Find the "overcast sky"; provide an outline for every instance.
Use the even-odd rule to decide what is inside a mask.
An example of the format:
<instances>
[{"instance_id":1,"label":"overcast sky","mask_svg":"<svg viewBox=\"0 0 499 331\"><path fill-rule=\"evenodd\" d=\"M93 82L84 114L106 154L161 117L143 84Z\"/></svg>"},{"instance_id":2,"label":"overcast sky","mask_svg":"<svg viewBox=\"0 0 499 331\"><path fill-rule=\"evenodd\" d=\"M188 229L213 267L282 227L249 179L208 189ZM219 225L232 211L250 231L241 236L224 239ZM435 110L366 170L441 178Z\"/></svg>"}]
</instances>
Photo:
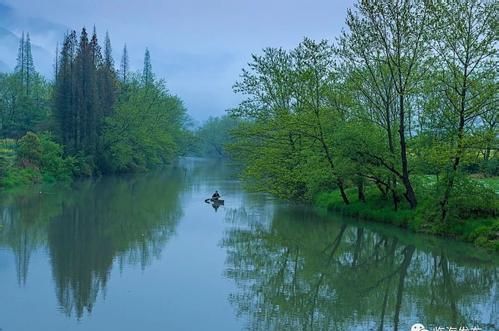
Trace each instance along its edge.
<instances>
[{"instance_id":1,"label":"overcast sky","mask_svg":"<svg viewBox=\"0 0 499 331\"><path fill-rule=\"evenodd\" d=\"M107 29L110 35L117 64L124 43L127 43L133 69L141 69L145 46L150 48L154 72L161 78L166 79L169 89L183 99L190 115L199 122L211 116L223 115L225 109L235 106L240 98L232 93L232 84L237 80L241 69L250 59L251 53L258 53L263 48L268 46L290 48L294 47L306 36L315 39L334 39L343 28L347 7L352 6L353 0L209 0L55 0L0 0L24 16L39 18L78 30L83 26L89 27L96 26L101 39ZM51 50L55 49L55 41L33 31L33 42Z\"/></svg>"}]
</instances>

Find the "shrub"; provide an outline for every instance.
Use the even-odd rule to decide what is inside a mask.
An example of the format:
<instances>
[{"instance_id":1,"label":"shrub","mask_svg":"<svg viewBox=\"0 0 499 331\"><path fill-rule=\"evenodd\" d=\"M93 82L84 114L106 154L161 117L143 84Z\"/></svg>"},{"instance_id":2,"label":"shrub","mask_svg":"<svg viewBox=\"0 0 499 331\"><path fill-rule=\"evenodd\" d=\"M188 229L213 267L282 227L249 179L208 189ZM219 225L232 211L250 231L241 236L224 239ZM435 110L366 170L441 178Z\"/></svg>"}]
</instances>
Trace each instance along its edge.
<instances>
[{"instance_id":1,"label":"shrub","mask_svg":"<svg viewBox=\"0 0 499 331\"><path fill-rule=\"evenodd\" d=\"M449 202L450 211L454 211L455 216L461 219L476 217L486 217L490 216L495 217L499 209L499 201L495 192L495 191L474 180L464 177L458 177Z\"/></svg>"},{"instance_id":2,"label":"shrub","mask_svg":"<svg viewBox=\"0 0 499 331\"><path fill-rule=\"evenodd\" d=\"M46 134L39 135L42 151L42 155L40 161L41 170L45 181L52 182L56 180L66 180L71 177L74 160L70 158L63 159L63 150L62 146L55 142L50 135Z\"/></svg>"},{"instance_id":3,"label":"shrub","mask_svg":"<svg viewBox=\"0 0 499 331\"><path fill-rule=\"evenodd\" d=\"M93 158L84 155L84 154L80 153L73 158L72 158L70 162L72 162L72 172L73 176L78 177L92 177L94 173L95 168L95 164L94 163Z\"/></svg>"},{"instance_id":4,"label":"shrub","mask_svg":"<svg viewBox=\"0 0 499 331\"><path fill-rule=\"evenodd\" d=\"M12 188L18 186L27 185L40 182L42 178L41 179L40 173L38 169L30 168L21 168L11 167L4 175L0 180L0 187L5 188Z\"/></svg>"},{"instance_id":5,"label":"shrub","mask_svg":"<svg viewBox=\"0 0 499 331\"><path fill-rule=\"evenodd\" d=\"M486 161L482 161L481 165L480 163L480 168L481 172L482 172L488 176L499 176L499 159L495 158L494 159L490 159Z\"/></svg>"},{"instance_id":6,"label":"shrub","mask_svg":"<svg viewBox=\"0 0 499 331\"><path fill-rule=\"evenodd\" d=\"M17 161L20 166L24 168L31 167L39 168L43 152L41 142L39 138L34 132L29 132L19 140L17 148Z\"/></svg>"}]
</instances>

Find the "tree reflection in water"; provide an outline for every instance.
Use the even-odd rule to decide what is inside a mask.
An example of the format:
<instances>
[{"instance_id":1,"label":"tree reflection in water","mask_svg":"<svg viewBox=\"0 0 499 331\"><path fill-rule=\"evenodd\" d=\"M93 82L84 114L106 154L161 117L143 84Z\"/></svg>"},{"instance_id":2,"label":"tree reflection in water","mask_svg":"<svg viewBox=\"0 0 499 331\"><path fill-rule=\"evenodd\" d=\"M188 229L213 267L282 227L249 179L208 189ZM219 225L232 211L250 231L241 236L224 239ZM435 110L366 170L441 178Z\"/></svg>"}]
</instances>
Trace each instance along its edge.
<instances>
[{"instance_id":1,"label":"tree reflection in water","mask_svg":"<svg viewBox=\"0 0 499 331\"><path fill-rule=\"evenodd\" d=\"M333 219L327 219L301 207L284 206L275 210L268 217L273 221L267 222L253 219L251 211L240 209L228 214L232 228L226 234L222 244L227 249L226 276L235 281L238 291L229 298L239 315L249 318L249 330L409 330L413 323L422 322L427 326L479 326L484 330L492 330L498 326L495 313L497 302L496 292L498 264L497 257L479 253L478 258L463 253L469 246L429 239L433 243L425 242L426 237L407 236L405 232L391 229L374 231L361 224L354 226Z\"/></svg>"},{"instance_id":2,"label":"tree reflection in water","mask_svg":"<svg viewBox=\"0 0 499 331\"><path fill-rule=\"evenodd\" d=\"M15 254L20 286L25 283L28 275L29 256L38 248L48 247L57 297L62 311L69 316L75 314L77 318L81 318L85 311L91 312L99 293L105 291L114 260L119 264L120 269L127 264L139 264L143 269L157 256L173 233L182 212L179 201L181 193L183 176L173 175L178 169L173 169L169 172L139 176L105 178L95 181L84 181L75 183L71 189L56 190L52 193L31 192L18 195L9 195L9 201L3 201L0 208L2 229L0 233L0 246L10 247Z\"/></svg>"}]
</instances>

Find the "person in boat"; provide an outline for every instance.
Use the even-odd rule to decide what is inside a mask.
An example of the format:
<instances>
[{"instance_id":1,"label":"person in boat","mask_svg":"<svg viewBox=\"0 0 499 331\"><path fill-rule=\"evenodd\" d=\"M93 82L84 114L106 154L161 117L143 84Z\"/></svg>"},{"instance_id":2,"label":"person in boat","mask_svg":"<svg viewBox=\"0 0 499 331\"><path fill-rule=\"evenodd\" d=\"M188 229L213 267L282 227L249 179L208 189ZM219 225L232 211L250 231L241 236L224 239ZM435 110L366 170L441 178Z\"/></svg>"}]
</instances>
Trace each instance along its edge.
<instances>
[{"instance_id":1,"label":"person in boat","mask_svg":"<svg viewBox=\"0 0 499 331\"><path fill-rule=\"evenodd\" d=\"M218 191L214 191L216 192L212 195L212 200L218 200L220 197L220 193L219 195Z\"/></svg>"}]
</instances>

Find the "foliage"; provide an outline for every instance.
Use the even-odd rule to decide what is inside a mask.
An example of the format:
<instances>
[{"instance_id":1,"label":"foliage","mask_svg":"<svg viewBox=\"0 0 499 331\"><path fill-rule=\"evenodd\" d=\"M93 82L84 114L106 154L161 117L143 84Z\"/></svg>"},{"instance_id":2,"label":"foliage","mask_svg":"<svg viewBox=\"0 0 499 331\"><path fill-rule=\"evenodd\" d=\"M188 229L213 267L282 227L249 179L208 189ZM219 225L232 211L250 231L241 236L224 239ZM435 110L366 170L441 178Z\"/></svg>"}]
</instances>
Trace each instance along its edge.
<instances>
[{"instance_id":1,"label":"foliage","mask_svg":"<svg viewBox=\"0 0 499 331\"><path fill-rule=\"evenodd\" d=\"M184 135L183 126L187 119L185 110L180 99L174 96L170 95L162 81L147 82L138 77L132 77L127 85L127 92L118 102L114 113L105 119L103 142L103 151L105 163L104 171L115 172L123 172L143 169L169 161L182 150L181 142Z\"/></svg>"},{"instance_id":2,"label":"foliage","mask_svg":"<svg viewBox=\"0 0 499 331\"><path fill-rule=\"evenodd\" d=\"M211 117L199 128L194 132L196 143L196 152L201 155L210 157L223 158L229 157L226 149L227 145L231 143L233 139L232 135L232 131L237 128L240 123L241 122L237 119L228 115L220 117Z\"/></svg>"},{"instance_id":3,"label":"foliage","mask_svg":"<svg viewBox=\"0 0 499 331\"><path fill-rule=\"evenodd\" d=\"M19 138L29 131L34 131L40 129L46 125L49 113L50 97L50 86L35 69L32 58L30 36L23 33L20 42L16 68L14 72L10 74L0 74L0 137L6 137Z\"/></svg>"},{"instance_id":4,"label":"foliage","mask_svg":"<svg viewBox=\"0 0 499 331\"><path fill-rule=\"evenodd\" d=\"M18 164L23 168L30 167L39 168L40 166L42 154L43 153L41 143L39 138L35 133L29 132L19 140L17 151L17 156Z\"/></svg>"},{"instance_id":5,"label":"foliage","mask_svg":"<svg viewBox=\"0 0 499 331\"><path fill-rule=\"evenodd\" d=\"M102 52L95 29L90 36L84 27L79 36L73 30L65 36L62 48L55 61L55 83L48 84L36 71L33 64L29 34L23 34L20 42L16 70L11 74L0 74L0 137L19 139L17 147L9 147L8 153L0 152L0 177L11 184L37 181L41 178L46 181L65 180L73 176L91 176L103 173L143 170L170 161L176 156L184 152L188 144L192 144L192 135L187 132L188 119L182 101L169 93L163 81L156 80L152 68L150 52L146 50L143 74L130 74L128 53L125 46L119 74L115 68L110 38L106 33ZM39 175L30 176L31 172Z\"/></svg>"},{"instance_id":6,"label":"foliage","mask_svg":"<svg viewBox=\"0 0 499 331\"><path fill-rule=\"evenodd\" d=\"M492 250L499 251L499 238L497 229L499 229L499 218L492 216L497 214L499 208L496 196L490 189L484 189L480 181L474 182L463 179L463 183L457 186L462 187L451 201L453 213L452 221L445 226L440 223L432 221L436 216L438 218L438 208L434 207L435 199L431 196L426 196L415 211L405 208L395 211L387 200L382 199L372 186L366 190L367 201L363 202L356 199L355 192L351 189L347 191L351 200L350 205L345 205L339 197L338 192L334 191L318 193L314 198L314 205L348 216L372 221L391 224L399 227L408 228L414 231L448 236L467 241ZM470 190L469 193L463 194L463 190ZM429 185L435 186L435 182ZM476 215L483 215L481 218Z\"/></svg>"},{"instance_id":7,"label":"foliage","mask_svg":"<svg viewBox=\"0 0 499 331\"><path fill-rule=\"evenodd\" d=\"M480 170L485 174L488 176L499 176L499 158L495 158L487 160L483 160L480 164Z\"/></svg>"},{"instance_id":8,"label":"foliage","mask_svg":"<svg viewBox=\"0 0 499 331\"><path fill-rule=\"evenodd\" d=\"M73 156L75 163L74 175L89 176L100 173L121 172L141 170L169 161L181 152L184 135L184 125L187 119L182 102L177 97L170 95L162 81L156 81L152 69L150 52L146 49L143 74L134 76L129 73L127 52L125 47L120 72L120 81L114 66L110 38L106 35L103 57L95 31L90 40L84 28L81 33L79 43L75 30L67 35L60 56L60 65L56 80L55 111L58 135L64 146L65 154Z\"/></svg>"},{"instance_id":9,"label":"foliage","mask_svg":"<svg viewBox=\"0 0 499 331\"><path fill-rule=\"evenodd\" d=\"M33 73L31 84L29 88L29 94L27 94L19 73L15 72L11 74L0 73L0 137L19 138L29 131L36 131L42 129L47 126L50 110L50 97L51 89L49 84L37 73Z\"/></svg>"},{"instance_id":10,"label":"foliage","mask_svg":"<svg viewBox=\"0 0 499 331\"><path fill-rule=\"evenodd\" d=\"M57 180L66 181L72 178L75 160L71 157L63 157L62 146L55 142L50 134L44 133L38 135L32 132L29 132L20 139L16 146L14 145L10 151L6 149L0 153L0 187L5 187L9 188L15 186L41 182L52 182Z\"/></svg>"},{"instance_id":11,"label":"foliage","mask_svg":"<svg viewBox=\"0 0 499 331\"><path fill-rule=\"evenodd\" d=\"M497 190L491 190L466 177L489 176L497 174L497 56L495 20L498 8L493 2L481 0L446 0L438 2L404 0L400 1L358 1L347 14L346 29L335 44L306 38L293 49L266 48L249 63L234 86L234 91L243 95L243 101L229 113L248 121L235 131L235 139L229 150L245 165L245 175L252 187L287 198L310 200L320 192L333 192L344 209L353 213L381 220L385 214L397 224L425 229L440 233L453 233L453 227L463 220L497 217ZM450 25L456 33L448 34Z\"/></svg>"},{"instance_id":12,"label":"foliage","mask_svg":"<svg viewBox=\"0 0 499 331\"><path fill-rule=\"evenodd\" d=\"M64 158L63 153L63 149L61 145L56 142L50 134L44 133L39 135L42 154L40 160L40 168L44 177L44 181L48 181L61 180L65 181L69 180L72 176L75 162L73 158L69 156Z\"/></svg>"}]
</instances>

